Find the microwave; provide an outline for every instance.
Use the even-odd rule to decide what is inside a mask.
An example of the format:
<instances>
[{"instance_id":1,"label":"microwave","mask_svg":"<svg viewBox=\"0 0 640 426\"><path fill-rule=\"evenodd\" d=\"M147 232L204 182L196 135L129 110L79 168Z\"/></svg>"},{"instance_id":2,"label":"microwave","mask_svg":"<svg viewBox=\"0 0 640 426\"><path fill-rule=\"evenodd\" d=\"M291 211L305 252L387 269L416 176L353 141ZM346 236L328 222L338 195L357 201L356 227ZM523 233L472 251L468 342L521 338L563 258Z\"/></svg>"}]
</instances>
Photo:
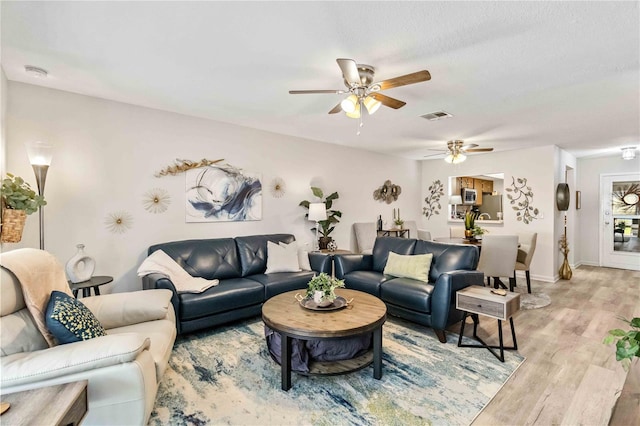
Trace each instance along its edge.
<instances>
[{"instance_id":1,"label":"microwave","mask_svg":"<svg viewBox=\"0 0 640 426\"><path fill-rule=\"evenodd\" d=\"M477 193L475 189L466 188L462 188L462 200L463 204L468 205L472 205L476 204L477 197Z\"/></svg>"}]
</instances>

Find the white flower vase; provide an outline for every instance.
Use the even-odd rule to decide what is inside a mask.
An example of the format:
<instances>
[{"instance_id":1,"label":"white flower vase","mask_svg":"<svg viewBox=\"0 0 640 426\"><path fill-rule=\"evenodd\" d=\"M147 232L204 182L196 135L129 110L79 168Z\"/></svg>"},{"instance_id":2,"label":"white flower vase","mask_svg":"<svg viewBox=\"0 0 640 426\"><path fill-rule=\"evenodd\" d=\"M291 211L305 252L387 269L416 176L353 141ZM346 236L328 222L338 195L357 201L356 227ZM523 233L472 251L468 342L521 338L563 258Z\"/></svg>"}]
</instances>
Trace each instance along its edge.
<instances>
[{"instance_id":1,"label":"white flower vase","mask_svg":"<svg viewBox=\"0 0 640 426\"><path fill-rule=\"evenodd\" d=\"M78 283L88 281L92 276L95 269L95 260L84 252L84 244L78 244L76 254L66 263L65 268L67 276L72 283Z\"/></svg>"},{"instance_id":2,"label":"white flower vase","mask_svg":"<svg viewBox=\"0 0 640 426\"><path fill-rule=\"evenodd\" d=\"M326 307L332 304L333 303L333 299L329 297L325 296L324 292L322 291L315 291L314 293L314 297L313 299L317 306L320 307Z\"/></svg>"}]
</instances>

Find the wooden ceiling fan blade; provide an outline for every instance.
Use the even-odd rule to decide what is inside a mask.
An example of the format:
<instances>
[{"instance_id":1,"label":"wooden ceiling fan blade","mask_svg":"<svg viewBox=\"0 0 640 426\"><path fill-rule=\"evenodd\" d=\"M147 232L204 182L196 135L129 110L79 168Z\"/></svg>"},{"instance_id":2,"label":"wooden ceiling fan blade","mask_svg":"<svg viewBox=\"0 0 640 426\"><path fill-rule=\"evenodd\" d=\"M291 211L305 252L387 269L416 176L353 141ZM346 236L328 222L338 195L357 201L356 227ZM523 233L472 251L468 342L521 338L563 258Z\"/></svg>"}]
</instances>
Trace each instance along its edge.
<instances>
[{"instance_id":1,"label":"wooden ceiling fan blade","mask_svg":"<svg viewBox=\"0 0 640 426\"><path fill-rule=\"evenodd\" d=\"M430 73L426 70L422 70L417 72L382 81L377 83L380 87L380 90L385 90L406 85L427 81L431 79Z\"/></svg>"},{"instance_id":2,"label":"wooden ceiling fan blade","mask_svg":"<svg viewBox=\"0 0 640 426\"><path fill-rule=\"evenodd\" d=\"M388 107L390 107L394 109L398 109L406 105L406 102L401 101L379 93L376 93L369 95L380 102L384 105Z\"/></svg>"},{"instance_id":3,"label":"wooden ceiling fan blade","mask_svg":"<svg viewBox=\"0 0 640 426\"><path fill-rule=\"evenodd\" d=\"M494 148L472 148L470 149L466 149L463 151L468 152L489 152L493 151Z\"/></svg>"},{"instance_id":4,"label":"wooden ceiling fan blade","mask_svg":"<svg viewBox=\"0 0 640 426\"><path fill-rule=\"evenodd\" d=\"M328 114L334 114L342 111L342 108L340 103L339 103L331 110L330 110Z\"/></svg>"},{"instance_id":5,"label":"wooden ceiling fan blade","mask_svg":"<svg viewBox=\"0 0 640 426\"><path fill-rule=\"evenodd\" d=\"M360 76L358 70L357 65L355 61L351 59L347 59L339 58L337 62L342 72L344 79L348 82L350 86L359 86L361 83Z\"/></svg>"},{"instance_id":6,"label":"wooden ceiling fan blade","mask_svg":"<svg viewBox=\"0 0 640 426\"><path fill-rule=\"evenodd\" d=\"M290 89L289 94L341 94L348 93L347 91L341 90L291 90Z\"/></svg>"}]
</instances>

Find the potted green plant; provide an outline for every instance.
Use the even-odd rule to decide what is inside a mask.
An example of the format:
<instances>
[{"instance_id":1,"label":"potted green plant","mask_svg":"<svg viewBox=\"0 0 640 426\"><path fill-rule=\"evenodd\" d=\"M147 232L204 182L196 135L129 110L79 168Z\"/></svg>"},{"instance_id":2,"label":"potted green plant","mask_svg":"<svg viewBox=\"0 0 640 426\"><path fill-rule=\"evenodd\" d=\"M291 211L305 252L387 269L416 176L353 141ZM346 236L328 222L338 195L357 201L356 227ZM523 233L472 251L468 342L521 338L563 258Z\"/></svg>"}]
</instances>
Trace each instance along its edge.
<instances>
[{"instance_id":1,"label":"potted green plant","mask_svg":"<svg viewBox=\"0 0 640 426\"><path fill-rule=\"evenodd\" d=\"M473 231L475 227L475 221L477 217L477 214L473 212L469 211L468 210L465 214L464 220L465 228L465 238L473 238L474 234Z\"/></svg>"},{"instance_id":2,"label":"potted green plant","mask_svg":"<svg viewBox=\"0 0 640 426\"><path fill-rule=\"evenodd\" d=\"M325 198L323 190L318 187L311 187L313 195L323 201L326 207L327 219L325 220L318 221L319 227L318 232L322 235L319 239L319 249L326 249L328 243L332 241L332 237L328 236L334 231L335 227L342 215L342 212L333 209L333 202L340 197L336 191ZM307 210L305 216L307 219L310 201L304 200L299 203L299 206L304 206ZM314 227L310 229L315 232L316 228Z\"/></svg>"},{"instance_id":3,"label":"potted green plant","mask_svg":"<svg viewBox=\"0 0 640 426\"><path fill-rule=\"evenodd\" d=\"M620 319L630 325L631 329L627 331L620 329L614 329L609 331L603 342L608 345L615 342L616 346L616 360L621 362L624 369L628 371L634 357L640 358L640 318L635 316L632 320Z\"/></svg>"},{"instance_id":4,"label":"potted green plant","mask_svg":"<svg viewBox=\"0 0 640 426\"><path fill-rule=\"evenodd\" d=\"M486 229L482 228L478 225L476 223L473 228L473 237L475 238L480 237L485 234L489 233L490 232Z\"/></svg>"},{"instance_id":5,"label":"potted green plant","mask_svg":"<svg viewBox=\"0 0 640 426\"><path fill-rule=\"evenodd\" d=\"M22 233L27 216L37 211L39 207L46 205L46 202L43 196L39 195L20 177L7 172L6 178L2 179L2 190L1 194L2 202L2 227L0 241L5 242L20 242Z\"/></svg>"},{"instance_id":6,"label":"potted green plant","mask_svg":"<svg viewBox=\"0 0 640 426\"><path fill-rule=\"evenodd\" d=\"M315 276L309 281L306 296L313 299L316 304L320 307L325 307L330 305L336 299L335 288L344 288L345 286L344 280L340 280L325 273L321 273Z\"/></svg>"}]
</instances>

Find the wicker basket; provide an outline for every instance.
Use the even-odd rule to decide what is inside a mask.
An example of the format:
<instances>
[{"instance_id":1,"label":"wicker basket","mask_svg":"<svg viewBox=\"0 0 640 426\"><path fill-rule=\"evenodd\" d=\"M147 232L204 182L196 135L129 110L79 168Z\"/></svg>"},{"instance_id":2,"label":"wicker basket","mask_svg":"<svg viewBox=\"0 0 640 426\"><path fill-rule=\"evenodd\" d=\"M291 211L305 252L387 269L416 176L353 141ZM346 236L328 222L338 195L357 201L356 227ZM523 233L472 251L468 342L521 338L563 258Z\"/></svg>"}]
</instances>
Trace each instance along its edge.
<instances>
[{"instance_id":1,"label":"wicker basket","mask_svg":"<svg viewBox=\"0 0 640 426\"><path fill-rule=\"evenodd\" d=\"M0 241L8 243L16 243L21 241L23 231L26 219L26 212L23 210L8 209L4 208L2 214L2 226L0 234Z\"/></svg>"}]
</instances>

